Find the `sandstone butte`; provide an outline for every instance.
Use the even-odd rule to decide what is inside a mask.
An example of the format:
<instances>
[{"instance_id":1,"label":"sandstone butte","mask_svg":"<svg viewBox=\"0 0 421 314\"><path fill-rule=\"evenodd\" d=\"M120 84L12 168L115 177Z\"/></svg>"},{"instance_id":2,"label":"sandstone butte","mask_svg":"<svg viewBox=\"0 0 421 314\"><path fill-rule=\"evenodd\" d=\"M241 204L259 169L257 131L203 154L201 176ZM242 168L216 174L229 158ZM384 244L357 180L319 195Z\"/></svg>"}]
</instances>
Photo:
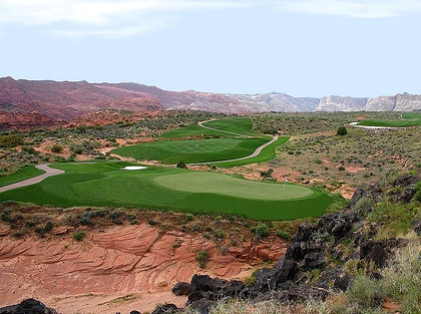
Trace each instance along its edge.
<instances>
[{"instance_id":1,"label":"sandstone butte","mask_svg":"<svg viewBox=\"0 0 421 314\"><path fill-rule=\"evenodd\" d=\"M194 274L199 273L229 279L242 279L248 277L255 268L264 261L276 260L286 252L286 244L275 238L268 238L258 243L244 242L235 247L230 247L224 255L214 242L205 239L199 235L191 235L176 231L163 230L146 224L132 226L121 226L103 230L88 231L85 239L79 243L71 238L74 231L71 227L55 228L51 236L45 238L31 237L20 239L12 239L6 227L0 227L0 270L2 281L0 289L0 305L4 306L18 303L26 298L35 298L62 313L127 313L134 309L142 312L153 310L158 303L171 302L183 307L187 298L171 295L171 288L178 281L189 281ZM207 250L210 254L210 259L205 269L199 267L195 257L199 250Z\"/></svg>"}]
</instances>

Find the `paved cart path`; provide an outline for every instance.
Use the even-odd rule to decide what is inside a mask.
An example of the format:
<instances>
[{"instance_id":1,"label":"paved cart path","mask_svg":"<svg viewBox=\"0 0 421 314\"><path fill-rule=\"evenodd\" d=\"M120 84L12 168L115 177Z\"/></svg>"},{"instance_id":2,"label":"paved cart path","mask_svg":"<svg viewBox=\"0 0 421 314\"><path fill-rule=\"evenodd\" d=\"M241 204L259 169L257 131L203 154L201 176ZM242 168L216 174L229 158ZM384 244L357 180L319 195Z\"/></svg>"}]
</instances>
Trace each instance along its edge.
<instances>
[{"instance_id":1,"label":"paved cart path","mask_svg":"<svg viewBox=\"0 0 421 314\"><path fill-rule=\"evenodd\" d=\"M46 164L41 164L43 165L37 165L36 168L45 171L45 173L39 176L29 179L16 183L6 186L0 188L0 193L3 192L18 188L36 184L40 182L49 177L61 174L63 174L65 171L57 169L51 168Z\"/></svg>"}]
</instances>

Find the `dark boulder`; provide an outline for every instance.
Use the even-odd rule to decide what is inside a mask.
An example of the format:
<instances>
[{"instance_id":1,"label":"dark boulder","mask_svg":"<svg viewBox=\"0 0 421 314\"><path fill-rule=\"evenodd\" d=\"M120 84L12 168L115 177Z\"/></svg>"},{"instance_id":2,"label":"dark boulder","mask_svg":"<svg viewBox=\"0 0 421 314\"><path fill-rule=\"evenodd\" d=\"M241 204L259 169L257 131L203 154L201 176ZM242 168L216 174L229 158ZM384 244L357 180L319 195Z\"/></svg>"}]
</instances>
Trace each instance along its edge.
<instances>
[{"instance_id":1,"label":"dark boulder","mask_svg":"<svg viewBox=\"0 0 421 314\"><path fill-rule=\"evenodd\" d=\"M211 282L210 284L211 280L210 276L206 275L199 275L195 274L192 278L191 281L192 291L199 291L203 292L208 291L212 291Z\"/></svg>"},{"instance_id":2,"label":"dark boulder","mask_svg":"<svg viewBox=\"0 0 421 314\"><path fill-rule=\"evenodd\" d=\"M192 293L193 289L191 284L186 282L177 282L172 289L172 291L176 296L180 296L183 295L187 296Z\"/></svg>"},{"instance_id":3,"label":"dark boulder","mask_svg":"<svg viewBox=\"0 0 421 314\"><path fill-rule=\"evenodd\" d=\"M296 232L293 236L291 240L291 242L296 242L305 241L309 239L312 233L313 234L316 230L316 226L310 223L304 223L299 226L297 231Z\"/></svg>"},{"instance_id":4,"label":"dark boulder","mask_svg":"<svg viewBox=\"0 0 421 314\"><path fill-rule=\"evenodd\" d=\"M177 306L173 304L165 304L155 309L151 314L165 314L178 313L182 311L183 311L183 309L177 308Z\"/></svg>"},{"instance_id":5,"label":"dark boulder","mask_svg":"<svg viewBox=\"0 0 421 314\"><path fill-rule=\"evenodd\" d=\"M33 299L26 299L19 304L6 307L0 309L0 314L57 314L57 312L53 309L47 307L41 302L37 300Z\"/></svg>"},{"instance_id":6,"label":"dark boulder","mask_svg":"<svg viewBox=\"0 0 421 314\"><path fill-rule=\"evenodd\" d=\"M203 294L207 293L207 297L212 300L227 297L235 297L239 296L244 292L246 287L243 282L234 280L235 281L229 281L217 278L212 278L207 275L197 275L197 274L192 277L191 284L191 289L192 293L199 292Z\"/></svg>"},{"instance_id":7,"label":"dark boulder","mask_svg":"<svg viewBox=\"0 0 421 314\"><path fill-rule=\"evenodd\" d=\"M190 304L191 308L197 311L201 314L208 314L209 312L210 307L214 304L214 302L208 299L204 298L201 299L196 301Z\"/></svg>"},{"instance_id":8,"label":"dark boulder","mask_svg":"<svg viewBox=\"0 0 421 314\"><path fill-rule=\"evenodd\" d=\"M276 284L278 285L289 280L293 280L295 275L297 271L297 265L295 261L286 259L284 258L280 258L281 262L280 267L275 273Z\"/></svg>"}]
</instances>

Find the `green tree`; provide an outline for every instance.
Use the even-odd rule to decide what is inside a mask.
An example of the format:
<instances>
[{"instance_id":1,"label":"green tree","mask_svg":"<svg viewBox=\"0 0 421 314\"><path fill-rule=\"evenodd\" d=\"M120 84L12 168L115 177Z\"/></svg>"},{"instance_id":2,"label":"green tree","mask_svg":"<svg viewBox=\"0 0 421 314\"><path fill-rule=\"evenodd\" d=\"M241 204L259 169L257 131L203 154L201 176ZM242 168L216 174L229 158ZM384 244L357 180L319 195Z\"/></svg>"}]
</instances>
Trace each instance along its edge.
<instances>
[{"instance_id":1,"label":"green tree","mask_svg":"<svg viewBox=\"0 0 421 314\"><path fill-rule=\"evenodd\" d=\"M347 133L347 130L345 126L340 126L337 131L337 135L342 136L347 135L348 131Z\"/></svg>"}]
</instances>

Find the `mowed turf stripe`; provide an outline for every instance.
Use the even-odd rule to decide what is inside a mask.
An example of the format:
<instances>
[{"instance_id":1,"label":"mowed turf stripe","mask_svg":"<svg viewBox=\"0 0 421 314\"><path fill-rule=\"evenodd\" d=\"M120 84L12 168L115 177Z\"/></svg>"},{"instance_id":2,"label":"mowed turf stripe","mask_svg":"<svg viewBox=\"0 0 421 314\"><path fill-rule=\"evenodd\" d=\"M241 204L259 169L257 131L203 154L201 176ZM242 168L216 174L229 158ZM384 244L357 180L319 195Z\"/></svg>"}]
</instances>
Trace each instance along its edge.
<instances>
[{"instance_id":1,"label":"mowed turf stripe","mask_svg":"<svg viewBox=\"0 0 421 314\"><path fill-rule=\"evenodd\" d=\"M195 172L184 173L161 176L154 178L155 182L167 188L181 191L199 193L208 193L219 194L241 198L261 200L290 200L309 197L314 193L311 189L296 185L273 184L256 181L250 181L216 173Z\"/></svg>"}]
</instances>

